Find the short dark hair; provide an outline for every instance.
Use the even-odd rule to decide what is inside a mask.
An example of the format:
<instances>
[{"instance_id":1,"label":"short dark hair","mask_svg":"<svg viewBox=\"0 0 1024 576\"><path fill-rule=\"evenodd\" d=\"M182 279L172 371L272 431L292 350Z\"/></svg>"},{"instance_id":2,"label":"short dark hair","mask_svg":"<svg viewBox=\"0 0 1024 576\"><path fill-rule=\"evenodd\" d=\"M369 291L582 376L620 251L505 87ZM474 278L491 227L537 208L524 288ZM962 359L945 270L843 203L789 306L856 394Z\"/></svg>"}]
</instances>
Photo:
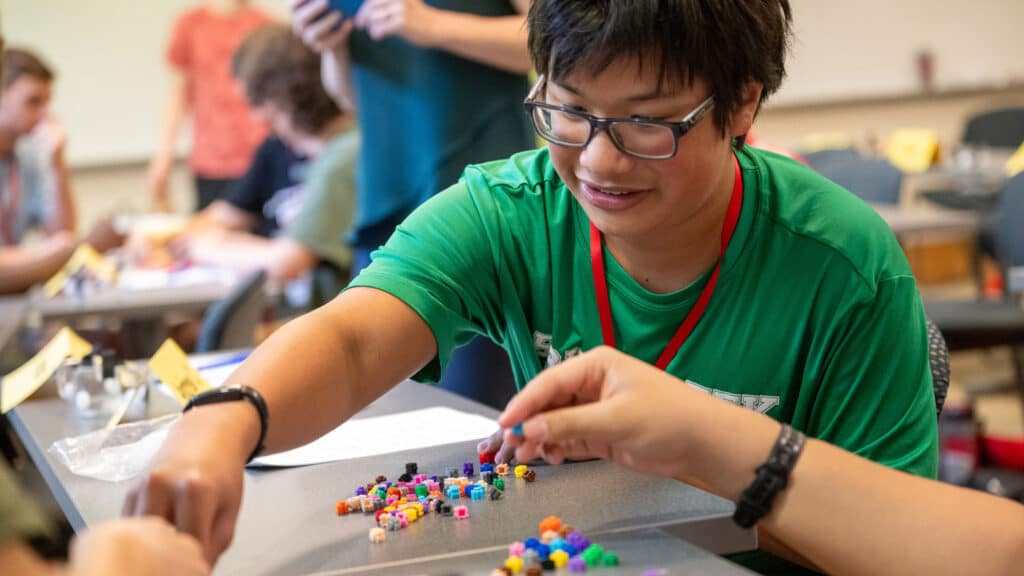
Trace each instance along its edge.
<instances>
[{"instance_id":1,"label":"short dark hair","mask_svg":"<svg viewBox=\"0 0 1024 576\"><path fill-rule=\"evenodd\" d=\"M43 62L41 58L29 51L15 48L10 48L3 51L2 78L1 82L4 89L8 88L21 77L26 76L48 82L54 81L55 75L54 71Z\"/></svg>"},{"instance_id":2,"label":"short dark hair","mask_svg":"<svg viewBox=\"0 0 1024 576\"><path fill-rule=\"evenodd\" d=\"M232 64L232 74L243 83L248 100L256 107L270 101L288 113L295 128L309 134L318 134L342 113L337 105L326 92L321 82L320 67L320 56L309 49L286 26L278 24L268 24L258 28L248 35L233 55Z\"/></svg>"},{"instance_id":3,"label":"short dark hair","mask_svg":"<svg viewBox=\"0 0 1024 576\"><path fill-rule=\"evenodd\" d=\"M730 116L739 107L743 85L753 80L764 85L761 102L778 89L785 75L785 58L789 43L792 17L789 0L533 0L528 17L530 54L536 69L556 81L564 78L583 66L594 74L599 74L620 57L634 57L641 68L649 63L659 66L659 83L681 86L692 83L697 76L705 79L715 97L714 122L724 132Z\"/></svg>"}]
</instances>

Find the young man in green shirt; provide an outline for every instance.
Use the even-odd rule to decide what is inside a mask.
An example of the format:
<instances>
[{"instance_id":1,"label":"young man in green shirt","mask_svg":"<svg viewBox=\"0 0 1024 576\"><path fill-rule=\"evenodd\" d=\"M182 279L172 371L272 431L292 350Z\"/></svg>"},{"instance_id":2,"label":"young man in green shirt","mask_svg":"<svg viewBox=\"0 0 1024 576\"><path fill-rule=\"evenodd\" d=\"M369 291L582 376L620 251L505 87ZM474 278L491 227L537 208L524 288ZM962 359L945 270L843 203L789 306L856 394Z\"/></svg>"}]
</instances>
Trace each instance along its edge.
<instances>
[{"instance_id":1,"label":"young man in green shirt","mask_svg":"<svg viewBox=\"0 0 1024 576\"><path fill-rule=\"evenodd\" d=\"M862 456L922 476L936 474L936 424L923 309L907 263L890 231L869 206L799 164L742 145L761 103L782 81L790 18L787 0L734 4L681 0L650 6L626 2L570 3L534 0L529 17L531 53L541 78L526 104L538 133L550 143L545 150L524 152L507 160L468 168L462 180L412 214L349 289L329 305L284 327L250 357L229 381L259 389L272 415L265 439L268 452L295 447L324 434L406 377L437 379L453 349L481 332L507 349L520 387L546 367L601 344L611 345L717 396L770 416ZM128 511L182 519L216 557L228 544L239 503L243 464L261 437L260 417L249 402L228 402L189 411L172 431L146 480L129 496ZM765 548L785 552L763 534ZM495 452L499 435L480 448Z\"/></svg>"}]
</instances>

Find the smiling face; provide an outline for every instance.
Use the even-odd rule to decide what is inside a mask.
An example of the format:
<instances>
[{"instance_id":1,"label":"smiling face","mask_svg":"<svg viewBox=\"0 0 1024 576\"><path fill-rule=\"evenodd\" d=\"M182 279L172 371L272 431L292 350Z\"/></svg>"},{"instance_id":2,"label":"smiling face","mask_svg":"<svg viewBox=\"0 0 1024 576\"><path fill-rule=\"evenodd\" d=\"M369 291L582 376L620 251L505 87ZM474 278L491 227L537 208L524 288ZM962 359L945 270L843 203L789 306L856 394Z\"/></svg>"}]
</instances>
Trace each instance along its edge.
<instances>
[{"instance_id":1,"label":"smiling face","mask_svg":"<svg viewBox=\"0 0 1024 576\"><path fill-rule=\"evenodd\" d=\"M548 144L552 160L557 171L592 222L606 235L623 238L635 238L668 232L699 218L712 199L731 190L732 177L731 138L748 132L758 101L756 97L734 113L724 133L708 116L679 140L677 155L665 160L645 160L626 155L615 146L606 132L597 133L584 149ZM638 67L634 59L620 58L595 76L585 66L561 79L550 79L542 99L550 104L574 108L599 117L638 118L679 121L711 95L705 82L697 77L691 85L679 87L660 82L657 66Z\"/></svg>"}]
</instances>

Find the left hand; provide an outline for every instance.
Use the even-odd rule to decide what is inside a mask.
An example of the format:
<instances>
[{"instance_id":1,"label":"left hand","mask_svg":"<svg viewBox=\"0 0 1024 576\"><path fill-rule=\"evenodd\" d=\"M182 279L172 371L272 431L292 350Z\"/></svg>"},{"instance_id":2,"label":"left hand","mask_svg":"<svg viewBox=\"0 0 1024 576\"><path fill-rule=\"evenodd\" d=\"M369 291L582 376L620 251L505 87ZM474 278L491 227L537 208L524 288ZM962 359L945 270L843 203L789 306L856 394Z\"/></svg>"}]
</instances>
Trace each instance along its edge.
<instances>
[{"instance_id":1,"label":"left hand","mask_svg":"<svg viewBox=\"0 0 1024 576\"><path fill-rule=\"evenodd\" d=\"M397 35L417 46L428 47L435 45L438 10L427 5L421 0L367 0L355 17L355 26L366 30L372 39L378 40Z\"/></svg>"},{"instance_id":2,"label":"left hand","mask_svg":"<svg viewBox=\"0 0 1024 576\"><path fill-rule=\"evenodd\" d=\"M57 116L50 114L32 130L31 137L41 144L48 156L54 163L63 162L65 149L67 144L68 134L66 129Z\"/></svg>"}]
</instances>

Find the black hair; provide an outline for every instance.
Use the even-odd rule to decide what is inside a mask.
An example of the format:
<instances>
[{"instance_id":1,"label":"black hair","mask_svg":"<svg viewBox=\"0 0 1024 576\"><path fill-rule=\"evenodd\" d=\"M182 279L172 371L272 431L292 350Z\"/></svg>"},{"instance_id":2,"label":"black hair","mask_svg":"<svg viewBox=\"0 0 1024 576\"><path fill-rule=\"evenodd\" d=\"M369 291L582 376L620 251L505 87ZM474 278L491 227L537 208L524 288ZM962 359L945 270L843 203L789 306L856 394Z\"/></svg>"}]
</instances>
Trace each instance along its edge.
<instances>
[{"instance_id":1,"label":"black hair","mask_svg":"<svg viewBox=\"0 0 1024 576\"><path fill-rule=\"evenodd\" d=\"M658 66L660 86L687 86L698 76L707 82L715 99L714 122L724 134L730 115L741 105L743 87L751 81L763 84L761 103L779 88L785 75L785 60L791 33L792 14L788 0L533 0L528 16L529 50L537 71L558 82L581 68L596 75L620 58L634 58L641 71L644 66Z\"/></svg>"}]
</instances>

